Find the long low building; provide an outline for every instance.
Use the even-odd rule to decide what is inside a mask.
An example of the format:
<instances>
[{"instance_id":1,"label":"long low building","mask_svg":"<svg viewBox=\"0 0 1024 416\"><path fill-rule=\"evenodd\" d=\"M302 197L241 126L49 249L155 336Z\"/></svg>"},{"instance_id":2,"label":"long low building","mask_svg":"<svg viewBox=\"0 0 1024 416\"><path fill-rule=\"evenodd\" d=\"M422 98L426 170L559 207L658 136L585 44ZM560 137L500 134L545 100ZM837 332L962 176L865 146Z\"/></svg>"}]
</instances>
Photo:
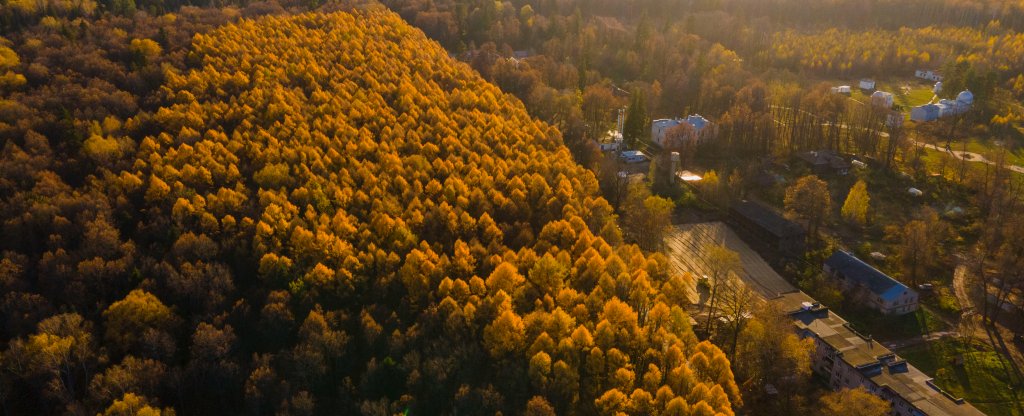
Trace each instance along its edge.
<instances>
[{"instance_id":1,"label":"long low building","mask_svg":"<svg viewBox=\"0 0 1024 416\"><path fill-rule=\"evenodd\" d=\"M780 214L768 207L757 202L744 200L734 203L731 208L731 216L739 226L738 231L769 245L773 250L785 256L798 257L803 256L805 248L806 232L800 225L786 219Z\"/></svg>"},{"instance_id":2,"label":"long low building","mask_svg":"<svg viewBox=\"0 0 1024 416\"><path fill-rule=\"evenodd\" d=\"M912 108L910 114L911 121L925 122L935 120L939 118L951 116L963 113L967 111L972 107L974 99L973 94L968 90L964 90L958 94L955 100L943 99L936 103L931 103L918 106ZM941 87L937 83L936 90Z\"/></svg>"},{"instance_id":3,"label":"long low building","mask_svg":"<svg viewBox=\"0 0 1024 416\"><path fill-rule=\"evenodd\" d=\"M846 251L838 250L831 255L824 263L823 268L824 272L838 281L845 291L863 300L871 307L887 315L901 315L917 311L919 295L915 291Z\"/></svg>"},{"instance_id":4,"label":"long low building","mask_svg":"<svg viewBox=\"0 0 1024 416\"><path fill-rule=\"evenodd\" d=\"M815 347L812 357L812 371L827 380L832 389L863 387L874 394L887 400L892 404L892 414L898 416L950 416L961 415L969 416L984 414L962 399L953 396L937 387L931 378L870 337L862 335L851 328L849 323L801 291L793 291L770 300L792 319L800 337L813 339Z\"/></svg>"}]
</instances>

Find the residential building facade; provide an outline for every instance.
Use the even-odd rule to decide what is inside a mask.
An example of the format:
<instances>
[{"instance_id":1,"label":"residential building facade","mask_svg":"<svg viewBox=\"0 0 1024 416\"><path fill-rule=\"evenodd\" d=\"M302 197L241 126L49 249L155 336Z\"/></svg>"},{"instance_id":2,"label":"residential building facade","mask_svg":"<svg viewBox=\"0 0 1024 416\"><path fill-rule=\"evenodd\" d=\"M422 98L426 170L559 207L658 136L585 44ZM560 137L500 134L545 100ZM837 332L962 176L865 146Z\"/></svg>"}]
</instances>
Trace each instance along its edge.
<instances>
[{"instance_id":1,"label":"residential building facade","mask_svg":"<svg viewBox=\"0 0 1024 416\"><path fill-rule=\"evenodd\" d=\"M823 269L826 274L837 280L847 293L864 300L867 305L885 314L900 315L915 312L918 308L918 293L846 251L839 250L834 253L824 262Z\"/></svg>"},{"instance_id":2,"label":"residential building facade","mask_svg":"<svg viewBox=\"0 0 1024 416\"><path fill-rule=\"evenodd\" d=\"M961 398L955 397L936 386L931 378L870 337L863 335L852 329L849 323L801 291L794 291L770 300L792 319L799 337L812 339L814 343L811 362L813 372L825 379L832 390L861 387L890 402L892 416L945 416L950 415L979 416L984 414Z\"/></svg>"},{"instance_id":3,"label":"residential building facade","mask_svg":"<svg viewBox=\"0 0 1024 416\"><path fill-rule=\"evenodd\" d=\"M690 115L685 118L661 119L653 120L651 130L651 142L663 148L667 148L679 146L688 143L701 143L710 138L716 133L716 130L710 121L699 115ZM677 136L670 134L672 129L683 124L687 124L690 128L686 129L684 134ZM677 139L682 142L676 143Z\"/></svg>"}]
</instances>

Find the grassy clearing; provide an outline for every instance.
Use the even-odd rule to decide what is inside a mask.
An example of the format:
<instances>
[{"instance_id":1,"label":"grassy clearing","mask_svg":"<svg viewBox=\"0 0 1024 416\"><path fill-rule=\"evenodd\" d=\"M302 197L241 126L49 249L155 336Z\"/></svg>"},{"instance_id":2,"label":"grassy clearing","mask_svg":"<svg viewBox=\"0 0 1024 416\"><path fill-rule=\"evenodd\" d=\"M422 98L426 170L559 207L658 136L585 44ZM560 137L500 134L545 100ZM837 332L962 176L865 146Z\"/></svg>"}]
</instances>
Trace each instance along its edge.
<instances>
[{"instance_id":1,"label":"grassy clearing","mask_svg":"<svg viewBox=\"0 0 1024 416\"><path fill-rule=\"evenodd\" d=\"M872 310L843 310L837 312L851 323L853 327L863 334L869 334L878 340L887 341L893 341L916 337L939 331L943 331L951 329L941 320L926 309L922 308L914 313L900 316L888 316Z\"/></svg>"},{"instance_id":2,"label":"grassy clearing","mask_svg":"<svg viewBox=\"0 0 1024 416\"><path fill-rule=\"evenodd\" d=\"M955 396L962 397L987 415L1024 416L1024 396L1017 392L1021 386L1020 381L1013 372L1005 358L985 344L975 342L966 348L959 340L945 339L938 341L912 346L896 352L924 372L933 376L938 385ZM954 359L963 356L963 366L954 365Z\"/></svg>"},{"instance_id":3,"label":"grassy clearing","mask_svg":"<svg viewBox=\"0 0 1024 416\"><path fill-rule=\"evenodd\" d=\"M899 78L900 79L880 80L876 80L876 90L890 92L894 94L894 104L902 106L909 117L909 108L930 102L934 95L932 91L933 83L914 78L905 79ZM858 101L866 103L870 100L870 95L874 92L858 89L859 79L849 80L825 80L833 85L851 85L851 98Z\"/></svg>"},{"instance_id":4,"label":"grassy clearing","mask_svg":"<svg viewBox=\"0 0 1024 416\"><path fill-rule=\"evenodd\" d=\"M990 160L994 160L997 154L1004 149L989 140L985 140L977 137L973 137L967 140L967 151L977 153L985 156ZM1007 164L1024 166L1024 149L1015 145L1016 149L1005 152ZM953 145L953 150L963 150L963 143L958 143Z\"/></svg>"}]
</instances>

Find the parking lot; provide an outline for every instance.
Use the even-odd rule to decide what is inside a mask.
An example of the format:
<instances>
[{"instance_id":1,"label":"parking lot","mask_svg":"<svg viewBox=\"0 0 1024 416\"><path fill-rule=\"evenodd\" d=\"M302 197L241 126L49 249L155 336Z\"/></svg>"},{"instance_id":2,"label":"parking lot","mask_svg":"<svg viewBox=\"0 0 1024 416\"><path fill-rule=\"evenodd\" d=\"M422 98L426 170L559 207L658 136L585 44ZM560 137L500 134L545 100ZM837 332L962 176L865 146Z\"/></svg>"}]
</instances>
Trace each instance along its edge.
<instances>
[{"instance_id":1,"label":"parking lot","mask_svg":"<svg viewBox=\"0 0 1024 416\"><path fill-rule=\"evenodd\" d=\"M707 245L724 243L728 248L738 253L743 270L738 277L744 281L748 287L766 299L774 298L780 294L796 290L794 286L785 280L768 265L757 252L751 248L723 222L707 222L699 223L674 225L664 239L673 270L679 273L688 272L696 277L709 274L706 259L702 256ZM690 300L694 303L699 302L699 295L694 287L690 294Z\"/></svg>"}]
</instances>

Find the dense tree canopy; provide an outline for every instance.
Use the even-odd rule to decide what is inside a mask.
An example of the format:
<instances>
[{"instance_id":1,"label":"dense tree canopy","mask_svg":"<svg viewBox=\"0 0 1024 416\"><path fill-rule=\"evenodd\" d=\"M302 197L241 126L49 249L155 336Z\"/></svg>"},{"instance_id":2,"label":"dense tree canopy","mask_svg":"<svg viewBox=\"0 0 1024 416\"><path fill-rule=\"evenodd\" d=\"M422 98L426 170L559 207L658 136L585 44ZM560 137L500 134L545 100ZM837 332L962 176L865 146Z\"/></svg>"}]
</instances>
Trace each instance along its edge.
<instances>
[{"instance_id":1,"label":"dense tree canopy","mask_svg":"<svg viewBox=\"0 0 1024 416\"><path fill-rule=\"evenodd\" d=\"M252 413L413 413L656 414L681 410L727 414L742 403L727 359L716 346L696 339L676 295L677 279L663 256L601 237L618 235L612 207L598 196L595 176L573 161L557 129L532 119L519 101L486 82L394 14L370 9L359 12L245 19L194 37L187 53L158 34L121 39L124 58L111 69L160 67L151 87L127 95L135 103L114 112L68 116L42 105L19 110L83 125L77 148L41 121L9 125L0 163L4 236L0 284L5 288L2 369L3 408L16 413L199 414ZM12 70L29 73L37 58L26 45Z\"/></svg>"}]
</instances>

